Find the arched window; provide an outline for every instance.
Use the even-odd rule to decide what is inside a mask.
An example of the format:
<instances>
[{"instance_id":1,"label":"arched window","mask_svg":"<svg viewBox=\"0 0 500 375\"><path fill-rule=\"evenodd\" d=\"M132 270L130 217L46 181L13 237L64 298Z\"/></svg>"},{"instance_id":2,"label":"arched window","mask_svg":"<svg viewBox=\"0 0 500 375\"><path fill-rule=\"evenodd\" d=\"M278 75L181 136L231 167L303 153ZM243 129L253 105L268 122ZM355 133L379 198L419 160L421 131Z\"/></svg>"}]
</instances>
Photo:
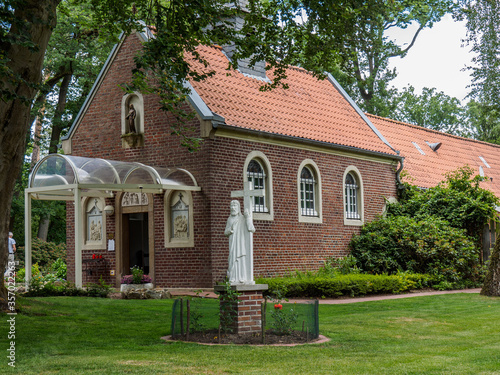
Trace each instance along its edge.
<instances>
[{"instance_id":1,"label":"arched window","mask_svg":"<svg viewBox=\"0 0 500 375\"><path fill-rule=\"evenodd\" d=\"M358 226L363 224L364 220L364 209L363 184L361 175L356 167L350 166L345 170L343 183L344 187L343 195L344 199L344 225L353 225Z\"/></svg>"},{"instance_id":2,"label":"arched window","mask_svg":"<svg viewBox=\"0 0 500 375\"><path fill-rule=\"evenodd\" d=\"M318 213L316 209L316 205L315 201L316 199L315 195L316 186L316 182L310 168L304 167L301 172L300 185L300 191L301 207L302 215L307 216L318 216Z\"/></svg>"},{"instance_id":3,"label":"arched window","mask_svg":"<svg viewBox=\"0 0 500 375\"><path fill-rule=\"evenodd\" d=\"M264 194L257 196L251 196L254 214L252 219L256 220L273 221L273 200L272 171L270 163L265 154L259 151L253 151L248 154L244 164L243 175L244 183L247 184L250 190L259 190Z\"/></svg>"},{"instance_id":4,"label":"arched window","mask_svg":"<svg viewBox=\"0 0 500 375\"><path fill-rule=\"evenodd\" d=\"M345 180L345 214L347 219L360 219L358 203L358 191L359 187L357 183L355 178L352 173L348 173Z\"/></svg>"},{"instance_id":5,"label":"arched window","mask_svg":"<svg viewBox=\"0 0 500 375\"><path fill-rule=\"evenodd\" d=\"M264 170L261 164L255 159L252 159L248 165L247 172L247 177L249 184L250 190L255 190L259 189L264 191L264 196L253 196L252 199L253 208L253 212L268 212L268 208L266 206L266 201L265 197L266 191L266 175Z\"/></svg>"},{"instance_id":6,"label":"arched window","mask_svg":"<svg viewBox=\"0 0 500 375\"><path fill-rule=\"evenodd\" d=\"M321 185L321 181L318 167L313 160L304 160L299 168L298 179L299 222L318 223L322 223L322 218Z\"/></svg>"}]
</instances>

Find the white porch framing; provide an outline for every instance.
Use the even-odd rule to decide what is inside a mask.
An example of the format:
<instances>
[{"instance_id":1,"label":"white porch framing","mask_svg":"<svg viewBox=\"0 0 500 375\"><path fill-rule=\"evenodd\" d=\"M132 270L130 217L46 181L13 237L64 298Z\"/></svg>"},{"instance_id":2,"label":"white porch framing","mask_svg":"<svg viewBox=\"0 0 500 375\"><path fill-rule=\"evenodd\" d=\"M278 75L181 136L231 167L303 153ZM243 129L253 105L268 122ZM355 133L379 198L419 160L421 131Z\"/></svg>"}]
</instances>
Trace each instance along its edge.
<instances>
[{"instance_id":1,"label":"white porch framing","mask_svg":"<svg viewBox=\"0 0 500 375\"><path fill-rule=\"evenodd\" d=\"M116 192L130 192L160 194L168 190L176 190L201 191L193 175L188 171L181 169L177 169L173 171L180 171L188 175L193 183L193 186L186 185L159 178L154 179L159 183L153 184L132 184L114 183L116 184L82 183L65 184L40 187L28 187L25 191L25 252L26 286L28 286L32 277L32 237L31 233L32 229L32 199L41 200L51 200L74 201L74 207L75 280L76 288L83 288L82 267L83 229L83 208L79 203L83 197L96 197L111 198L115 196ZM154 168L138 163L133 163L139 168L143 168L152 174L157 174ZM51 156L51 155L41 160L33 170L34 172L38 170L37 166ZM35 176L30 176L30 185L35 180ZM75 176L77 177L77 170L72 166ZM162 183L164 180L169 183ZM78 177L74 179L78 182ZM64 159L71 158L66 156Z\"/></svg>"}]
</instances>

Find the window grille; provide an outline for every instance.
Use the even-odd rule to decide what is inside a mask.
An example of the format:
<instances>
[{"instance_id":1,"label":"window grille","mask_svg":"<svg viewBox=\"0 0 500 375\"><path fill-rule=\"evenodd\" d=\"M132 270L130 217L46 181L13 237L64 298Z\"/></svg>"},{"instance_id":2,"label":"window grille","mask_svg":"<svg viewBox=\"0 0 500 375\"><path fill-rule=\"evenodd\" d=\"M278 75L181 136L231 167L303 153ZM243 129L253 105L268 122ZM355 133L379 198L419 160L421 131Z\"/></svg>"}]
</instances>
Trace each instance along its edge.
<instances>
[{"instance_id":1,"label":"window grille","mask_svg":"<svg viewBox=\"0 0 500 375\"><path fill-rule=\"evenodd\" d=\"M316 209L316 201L315 203L316 195L316 182L312 173L307 167L304 167L301 172L300 186L301 208L302 215L307 216L318 216Z\"/></svg>"},{"instance_id":2,"label":"window grille","mask_svg":"<svg viewBox=\"0 0 500 375\"><path fill-rule=\"evenodd\" d=\"M345 182L345 214L347 219L360 219L358 208L358 186L356 180L350 172L346 177Z\"/></svg>"},{"instance_id":3,"label":"window grille","mask_svg":"<svg viewBox=\"0 0 500 375\"><path fill-rule=\"evenodd\" d=\"M268 208L266 206L265 194L266 186L266 176L263 168L259 162L255 160L251 160L248 166L247 171L247 176L250 190L263 190L265 196L251 196L253 207L253 212L268 212Z\"/></svg>"}]
</instances>

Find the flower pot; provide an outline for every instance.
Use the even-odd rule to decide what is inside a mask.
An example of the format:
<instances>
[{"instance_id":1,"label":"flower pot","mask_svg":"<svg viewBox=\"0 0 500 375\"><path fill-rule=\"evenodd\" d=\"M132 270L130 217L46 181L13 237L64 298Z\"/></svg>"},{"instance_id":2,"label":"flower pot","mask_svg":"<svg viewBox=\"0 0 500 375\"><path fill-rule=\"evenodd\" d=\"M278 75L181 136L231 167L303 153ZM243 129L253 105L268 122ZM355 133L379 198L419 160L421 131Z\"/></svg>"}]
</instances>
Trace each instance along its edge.
<instances>
[{"instance_id":1,"label":"flower pot","mask_svg":"<svg viewBox=\"0 0 500 375\"><path fill-rule=\"evenodd\" d=\"M146 289L153 289L153 283L146 283L144 284L121 284L120 291L121 292L126 292L135 290Z\"/></svg>"}]
</instances>

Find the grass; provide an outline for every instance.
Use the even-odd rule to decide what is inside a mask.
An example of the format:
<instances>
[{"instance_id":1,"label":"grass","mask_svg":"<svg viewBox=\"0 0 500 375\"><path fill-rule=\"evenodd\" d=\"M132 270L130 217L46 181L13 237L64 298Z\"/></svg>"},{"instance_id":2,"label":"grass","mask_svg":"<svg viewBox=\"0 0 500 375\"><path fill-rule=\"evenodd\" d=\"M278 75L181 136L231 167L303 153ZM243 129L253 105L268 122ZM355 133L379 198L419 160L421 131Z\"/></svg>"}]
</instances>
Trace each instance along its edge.
<instances>
[{"instance_id":1,"label":"grass","mask_svg":"<svg viewBox=\"0 0 500 375\"><path fill-rule=\"evenodd\" d=\"M500 374L500 298L490 298L472 294L455 294L340 305L320 305L320 332L331 339L329 343L294 347L207 346L189 343L165 343L159 337L169 334L172 300L117 300L75 297L18 298L17 303L21 313L16 316L16 369L10 368L5 354L0 357L0 374L178 374ZM0 348L4 354L9 347L7 316L2 314L0 326Z\"/></svg>"}]
</instances>

